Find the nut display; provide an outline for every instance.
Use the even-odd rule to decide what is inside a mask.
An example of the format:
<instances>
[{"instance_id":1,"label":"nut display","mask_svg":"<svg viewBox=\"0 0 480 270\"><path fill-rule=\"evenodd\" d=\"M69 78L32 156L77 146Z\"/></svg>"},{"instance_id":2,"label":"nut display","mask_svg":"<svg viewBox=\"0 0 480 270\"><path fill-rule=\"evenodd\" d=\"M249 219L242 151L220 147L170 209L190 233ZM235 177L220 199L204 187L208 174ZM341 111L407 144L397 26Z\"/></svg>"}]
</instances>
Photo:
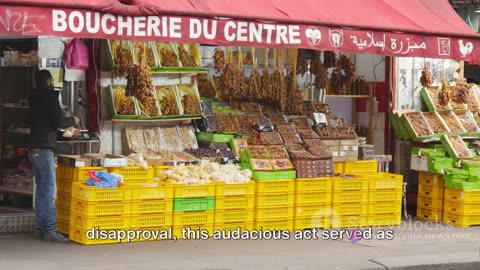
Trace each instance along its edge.
<instances>
[{"instance_id":1,"label":"nut display","mask_svg":"<svg viewBox=\"0 0 480 270\"><path fill-rule=\"evenodd\" d=\"M465 113L458 113L457 116L463 126L467 132L477 132L477 128L476 124L472 121L471 120L469 116Z\"/></svg>"},{"instance_id":2,"label":"nut display","mask_svg":"<svg viewBox=\"0 0 480 270\"><path fill-rule=\"evenodd\" d=\"M155 87L157 95L160 108L162 115L179 115L180 113L178 106L177 100L174 87L172 86L157 86Z\"/></svg>"},{"instance_id":3,"label":"nut display","mask_svg":"<svg viewBox=\"0 0 480 270\"><path fill-rule=\"evenodd\" d=\"M290 151L289 153L292 160L303 159L312 159L316 158L315 156L310 153L306 151Z\"/></svg>"},{"instance_id":4,"label":"nut display","mask_svg":"<svg viewBox=\"0 0 480 270\"><path fill-rule=\"evenodd\" d=\"M276 114L268 114L268 116L273 124L275 125L279 123L287 123L286 119L285 119L284 115L275 113Z\"/></svg>"},{"instance_id":5,"label":"nut display","mask_svg":"<svg viewBox=\"0 0 480 270\"><path fill-rule=\"evenodd\" d=\"M340 138L345 139L353 139L357 138L357 135L355 131L352 127L338 127L337 130L338 133Z\"/></svg>"},{"instance_id":6,"label":"nut display","mask_svg":"<svg viewBox=\"0 0 480 270\"><path fill-rule=\"evenodd\" d=\"M410 122L412 127L415 131L416 134L421 137L423 136L427 136L431 135L426 122L422 119L422 115L419 113L413 113L411 114L407 114L407 116Z\"/></svg>"},{"instance_id":7,"label":"nut display","mask_svg":"<svg viewBox=\"0 0 480 270\"><path fill-rule=\"evenodd\" d=\"M282 138L279 133L275 132L261 132L260 134L260 138L262 143L268 145L278 145L283 144L283 142Z\"/></svg>"},{"instance_id":8,"label":"nut display","mask_svg":"<svg viewBox=\"0 0 480 270\"><path fill-rule=\"evenodd\" d=\"M188 125L180 125L182 126L178 126L178 134L183 148L185 149L198 148L198 144L195 135L195 133L192 126Z\"/></svg>"},{"instance_id":9,"label":"nut display","mask_svg":"<svg viewBox=\"0 0 480 270\"><path fill-rule=\"evenodd\" d=\"M303 140L308 139L315 139L320 138L318 134L314 131L310 129L306 130L297 130L297 132Z\"/></svg>"},{"instance_id":10,"label":"nut display","mask_svg":"<svg viewBox=\"0 0 480 270\"><path fill-rule=\"evenodd\" d=\"M156 66L155 57L153 51L147 42L145 42L135 41L133 44L136 55L135 55L138 62L142 61L146 61L147 66L150 67L154 67Z\"/></svg>"},{"instance_id":11,"label":"nut display","mask_svg":"<svg viewBox=\"0 0 480 270\"><path fill-rule=\"evenodd\" d=\"M304 147L300 144L285 144L285 146L289 152L306 151Z\"/></svg>"},{"instance_id":12,"label":"nut display","mask_svg":"<svg viewBox=\"0 0 480 270\"><path fill-rule=\"evenodd\" d=\"M442 117L449 128L451 132L455 133L459 133L463 132L462 128L456 120L449 115L447 114L442 113L441 116Z\"/></svg>"},{"instance_id":13,"label":"nut display","mask_svg":"<svg viewBox=\"0 0 480 270\"><path fill-rule=\"evenodd\" d=\"M286 150L284 146L282 145L269 145L271 146L267 146L269 152L272 158L277 159L288 159L288 155Z\"/></svg>"},{"instance_id":14,"label":"nut display","mask_svg":"<svg viewBox=\"0 0 480 270\"><path fill-rule=\"evenodd\" d=\"M322 159L329 159L333 158L333 156L329 148L325 146L326 147L309 148L309 151L315 156Z\"/></svg>"},{"instance_id":15,"label":"nut display","mask_svg":"<svg viewBox=\"0 0 480 270\"><path fill-rule=\"evenodd\" d=\"M273 169L271 162L267 159L251 159L250 161L252 165L252 169L254 170L263 171L272 171Z\"/></svg>"},{"instance_id":16,"label":"nut display","mask_svg":"<svg viewBox=\"0 0 480 270\"><path fill-rule=\"evenodd\" d=\"M270 158L270 154L268 152L267 148L263 146L248 146L247 149L249 150L251 157L257 159L268 159Z\"/></svg>"},{"instance_id":17,"label":"nut display","mask_svg":"<svg viewBox=\"0 0 480 270\"><path fill-rule=\"evenodd\" d=\"M314 148L321 148L326 147L326 146L321 139L305 139L304 142L305 144L309 149Z\"/></svg>"},{"instance_id":18,"label":"nut display","mask_svg":"<svg viewBox=\"0 0 480 270\"><path fill-rule=\"evenodd\" d=\"M302 130L311 129L310 122L309 124L308 117L291 117L289 120L289 122L293 122L295 124L296 128Z\"/></svg>"},{"instance_id":19,"label":"nut display","mask_svg":"<svg viewBox=\"0 0 480 270\"><path fill-rule=\"evenodd\" d=\"M338 127L347 127L348 125L343 117L330 115L328 116L327 117L328 124L329 126Z\"/></svg>"},{"instance_id":20,"label":"nut display","mask_svg":"<svg viewBox=\"0 0 480 270\"><path fill-rule=\"evenodd\" d=\"M329 104L318 102L313 102L314 111L317 112L322 113L329 114L331 113L331 109L329 105Z\"/></svg>"},{"instance_id":21,"label":"nut display","mask_svg":"<svg viewBox=\"0 0 480 270\"><path fill-rule=\"evenodd\" d=\"M427 88L427 92L434 105L437 111L438 110L444 110L448 109L448 101L444 104L441 103L439 99L439 96L440 92L438 88ZM443 99L445 99L448 97L443 97ZM442 100L444 101L446 100Z\"/></svg>"},{"instance_id":22,"label":"nut display","mask_svg":"<svg viewBox=\"0 0 480 270\"><path fill-rule=\"evenodd\" d=\"M174 127L161 127L160 129L160 133L162 138L162 142L164 146L165 150L174 151L181 151L181 146L176 126L172 126Z\"/></svg>"},{"instance_id":23,"label":"nut display","mask_svg":"<svg viewBox=\"0 0 480 270\"><path fill-rule=\"evenodd\" d=\"M147 128L143 130L144 139L147 147L147 149L148 149L152 151L157 152L161 150L163 146L159 143L161 142L160 133L158 128Z\"/></svg>"},{"instance_id":24,"label":"nut display","mask_svg":"<svg viewBox=\"0 0 480 270\"><path fill-rule=\"evenodd\" d=\"M276 125L275 123L275 128L278 132L285 133L289 133L296 132L295 125L292 123L277 123Z\"/></svg>"},{"instance_id":25,"label":"nut display","mask_svg":"<svg viewBox=\"0 0 480 270\"><path fill-rule=\"evenodd\" d=\"M130 150L139 153L145 150L148 147L146 147L144 138L143 131L142 129L138 129L126 128L125 131L127 142Z\"/></svg>"},{"instance_id":26,"label":"nut display","mask_svg":"<svg viewBox=\"0 0 480 270\"><path fill-rule=\"evenodd\" d=\"M287 144L302 144L302 141L300 137L297 133L281 133L281 137L282 137L284 142Z\"/></svg>"},{"instance_id":27,"label":"nut display","mask_svg":"<svg viewBox=\"0 0 480 270\"><path fill-rule=\"evenodd\" d=\"M335 127L331 126L328 126L323 128L319 127L316 128L316 132L320 135L321 138L339 138L340 136L340 135Z\"/></svg>"},{"instance_id":28,"label":"nut display","mask_svg":"<svg viewBox=\"0 0 480 270\"><path fill-rule=\"evenodd\" d=\"M424 115L428 123L434 132L435 133L444 133L448 131L447 129L441 121L442 120L438 119L436 115L432 113L424 113Z\"/></svg>"}]
</instances>

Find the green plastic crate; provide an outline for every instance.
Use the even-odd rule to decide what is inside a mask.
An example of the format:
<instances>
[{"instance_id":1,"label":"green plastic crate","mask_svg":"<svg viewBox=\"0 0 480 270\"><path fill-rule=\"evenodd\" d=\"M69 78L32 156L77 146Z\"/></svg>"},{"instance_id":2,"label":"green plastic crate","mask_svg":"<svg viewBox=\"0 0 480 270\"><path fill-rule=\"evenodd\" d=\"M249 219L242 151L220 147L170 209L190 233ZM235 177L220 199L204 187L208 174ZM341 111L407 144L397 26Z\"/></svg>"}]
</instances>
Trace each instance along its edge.
<instances>
[{"instance_id":1,"label":"green plastic crate","mask_svg":"<svg viewBox=\"0 0 480 270\"><path fill-rule=\"evenodd\" d=\"M204 132L199 132L196 137L197 137L197 140L211 142L222 143L226 143L228 144L234 136L235 135L229 134L220 134Z\"/></svg>"},{"instance_id":2,"label":"green plastic crate","mask_svg":"<svg viewBox=\"0 0 480 270\"><path fill-rule=\"evenodd\" d=\"M173 206L173 210L176 211L189 212L200 211L204 211L211 210L215 209L215 197L207 197L205 198L174 198Z\"/></svg>"},{"instance_id":3,"label":"green plastic crate","mask_svg":"<svg viewBox=\"0 0 480 270\"><path fill-rule=\"evenodd\" d=\"M296 172L295 170L291 170L289 171L281 171L269 172L253 171L252 178L254 180L278 180L295 179L296 177Z\"/></svg>"},{"instance_id":4,"label":"green plastic crate","mask_svg":"<svg viewBox=\"0 0 480 270\"><path fill-rule=\"evenodd\" d=\"M465 182L453 182L453 188L465 190L479 190L480 188L480 187L479 183L475 182L469 182L463 181Z\"/></svg>"},{"instance_id":5,"label":"green plastic crate","mask_svg":"<svg viewBox=\"0 0 480 270\"><path fill-rule=\"evenodd\" d=\"M427 127L429 131L429 135L425 136L418 136L415 130L409 120L406 113L401 116L402 121L404 126L408 132L411 139L417 141L424 141L429 140L435 137L433 132L428 125L428 124L425 119L424 122L424 123ZM421 112L415 112L415 114L420 114L423 116Z\"/></svg>"},{"instance_id":6,"label":"green plastic crate","mask_svg":"<svg viewBox=\"0 0 480 270\"><path fill-rule=\"evenodd\" d=\"M469 172L465 170L461 169L452 168L448 168L446 169L445 170L445 174L448 175L456 175L457 177L464 178L468 178L469 176Z\"/></svg>"},{"instance_id":7,"label":"green plastic crate","mask_svg":"<svg viewBox=\"0 0 480 270\"><path fill-rule=\"evenodd\" d=\"M427 91L425 88L422 88L420 92L421 96L426 104L429 111L436 111L436 108Z\"/></svg>"}]
</instances>

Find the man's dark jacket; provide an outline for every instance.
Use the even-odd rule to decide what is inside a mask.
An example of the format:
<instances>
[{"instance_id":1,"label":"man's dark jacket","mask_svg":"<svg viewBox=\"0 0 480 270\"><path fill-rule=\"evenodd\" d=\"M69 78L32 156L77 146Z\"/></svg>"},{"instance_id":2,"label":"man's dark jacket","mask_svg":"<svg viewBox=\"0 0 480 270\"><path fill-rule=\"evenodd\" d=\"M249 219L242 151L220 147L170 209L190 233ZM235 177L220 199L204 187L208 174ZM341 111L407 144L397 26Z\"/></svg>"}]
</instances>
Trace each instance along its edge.
<instances>
[{"instance_id":1,"label":"man's dark jacket","mask_svg":"<svg viewBox=\"0 0 480 270\"><path fill-rule=\"evenodd\" d=\"M75 125L74 117L66 117L60 105L58 98L58 94L52 89L39 88L41 89L33 89L33 90L29 98L29 112L31 129L30 134L29 149L48 149L55 150L57 139L57 129L62 128L67 128Z\"/></svg>"}]
</instances>

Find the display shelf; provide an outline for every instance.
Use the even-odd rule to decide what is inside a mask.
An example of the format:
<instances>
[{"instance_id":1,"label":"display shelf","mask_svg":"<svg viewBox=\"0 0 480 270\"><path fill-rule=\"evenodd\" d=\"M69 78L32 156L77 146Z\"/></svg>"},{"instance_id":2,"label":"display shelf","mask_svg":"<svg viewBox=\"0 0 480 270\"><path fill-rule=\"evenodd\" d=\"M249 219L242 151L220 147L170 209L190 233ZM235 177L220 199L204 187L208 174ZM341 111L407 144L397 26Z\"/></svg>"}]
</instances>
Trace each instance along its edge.
<instances>
[{"instance_id":1,"label":"display shelf","mask_svg":"<svg viewBox=\"0 0 480 270\"><path fill-rule=\"evenodd\" d=\"M101 142L97 139L92 139L94 140L78 140L62 141L57 141L57 143L97 143Z\"/></svg>"},{"instance_id":2,"label":"display shelf","mask_svg":"<svg viewBox=\"0 0 480 270\"><path fill-rule=\"evenodd\" d=\"M177 70L179 71L171 70L165 70L163 71L151 71L152 74L200 74L204 73L205 74L209 72L205 70L196 70L198 71L192 70Z\"/></svg>"},{"instance_id":3,"label":"display shelf","mask_svg":"<svg viewBox=\"0 0 480 270\"><path fill-rule=\"evenodd\" d=\"M326 95L327 98L350 98L363 99L367 99L371 97L368 95Z\"/></svg>"},{"instance_id":4,"label":"display shelf","mask_svg":"<svg viewBox=\"0 0 480 270\"><path fill-rule=\"evenodd\" d=\"M32 196L33 194L33 190L21 188L16 188L10 187L0 186L0 194L1 192L15 194L19 195Z\"/></svg>"},{"instance_id":5,"label":"display shelf","mask_svg":"<svg viewBox=\"0 0 480 270\"><path fill-rule=\"evenodd\" d=\"M181 118L183 117L175 118L155 119L150 119L152 120L146 119L112 119L111 121L115 123L116 122L124 122L139 123L143 123L162 122L169 122L182 121L186 121L199 120L203 118L200 116L196 117L189 117Z\"/></svg>"}]
</instances>

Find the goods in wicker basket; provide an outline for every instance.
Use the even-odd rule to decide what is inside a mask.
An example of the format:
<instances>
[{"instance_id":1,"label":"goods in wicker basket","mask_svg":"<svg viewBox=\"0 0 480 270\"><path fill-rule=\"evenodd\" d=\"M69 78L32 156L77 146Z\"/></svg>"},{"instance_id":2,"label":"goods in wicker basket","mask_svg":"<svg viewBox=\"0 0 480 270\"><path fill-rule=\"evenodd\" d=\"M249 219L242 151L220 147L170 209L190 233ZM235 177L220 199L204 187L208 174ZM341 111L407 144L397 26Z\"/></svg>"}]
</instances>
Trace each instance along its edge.
<instances>
[{"instance_id":1,"label":"goods in wicker basket","mask_svg":"<svg viewBox=\"0 0 480 270\"><path fill-rule=\"evenodd\" d=\"M336 139L340 136L336 128L332 126L328 126L326 127L318 127L315 129L318 134L319 134L321 138L327 138Z\"/></svg>"},{"instance_id":2,"label":"goods in wicker basket","mask_svg":"<svg viewBox=\"0 0 480 270\"><path fill-rule=\"evenodd\" d=\"M288 159L277 159L273 160L273 168L276 170L288 170L293 169L295 168L291 161L287 158Z\"/></svg>"},{"instance_id":3,"label":"goods in wicker basket","mask_svg":"<svg viewBox=\"0 0 480 270\"><path fill-rule=\"evenodd\" d=\"M288 155L286 150L284 146L280 145L271 145L267 147L270 154L273 159L288 159Z\"/></svg>"},{"instance_id":4,"label":"goods in wicker basket","mask_svg":"<svg viewBox=\"0 0 480 270\"><path fill-rule=\"evenodd\" d=\"M271 157L266 147L262 146L248 146L247 148L252 158L259 159L270 159Z\"/></svg>"},{"instance_id":5,"label":"goods in wicker basket","mask_svg":"<svg viewBox=\"0 0 480 270\"><path fill-rule=\"evenodd\" d=\"M285 144L302 144L302 141L300 137L297 133L281 133L281 137L282 137Z\"/></svg>"},{"instance_id":6,"label":"goods in wicker basket","mask_svg":"<svg viewBox=\"0 0 480 270\"><path fill-rule=\"evenodd\" d=\"M310 149L311 148L319 148L326 147L326 146L321 139L305 139L304 142L306 146Z\"/></svg>"},{"instance_id":7,"label":"goods in wicker basket","mask_svg":"<svg viewBox=\"0 0 480 270\"><path fill-rule=\"evenodd\" d=\"M431 71L428 65L425 64L423 69L422 72L422 76L420 77L420 81L423 87L427 88L432 86L433 82L433 76Z\"/></svg>"},{"instance_id":8,"label":"goods in wicker basket","mask_svg":"<svg viewBox=\"0 0 480 270\"><path fill-rule=\"evenodd\" d=\"M216 91L214 83L210 80L208 74L202 73L198 74L196 78L200 96L203 97L210 98L214 98L216 95Z\"/></svg>"},{"instance_id":9,"label":"goods in wicker basket","mask_svg":"<svg viewBox=\"0 0 480 270\"><path fill-rule=\"evenodd\" d=\"M283 144L283 142L282 138L279 133L275 132L261 132L260 135L260 139L263 144L270 145L278 145Z\"/></svg>"},{"instance_id":10,"label":"goods in wicker basket","mask_svg":"<svg viewBox=\"0 0 480 270\"><path fill-rule=\"evenodd\" d=\"M285 144L285 146L289 152L294 152L301 151L301 152L305 151L305 148L300 144Z\"/></svg>"},{"instance_id":11,"label":"goods in wicker basket","mask_svg":"<svg viewBox=\"0 0 480 270\"><path fill-rule=\"evenodd\" d=\"M432 113L431 114L425 113L424 115L428 123L432 129L434 133L444 133L448 131L440 119L438 119L436 115Z\"/></svg>"},{"instance_id":12,"label":"goods in wicker basket","mask_svg":"<svg viewBox=\"0 0 480 270\"><path fill-rule=\"evenodd\" d=\"M441 113L441 117L442 117L449 128L451 132L455 133L459 133L463 132L462 128L456 120L451 116L449 114Z\"/></svg>"},{"instance_id":13,"label":"goods in wicker basket","mask_svg":"<svg viewBox=\"0 0 480 270\"><path fill-rule=\"evenodd\" d=\"M178 47L178 51L180 62L181 62L183 67L195 67L199 65L196 62L195 57L192 55L193 54L186 49L184 47L189 45L181 44Z\"/></svg>"},{"instance_id":14,"label":"goods in wicker basket","mask_svg":"<svg viewBox=\"0 0 480 270\"><path fill-rule=\"evenodd\" d=\"M122 115L135 115L136 113L135 109L135 105L133 97L127 97L123 88L119 86L114 90L113 96L114 94L114 106L117 113L117 114Z\"/></svg>"},{"instance_id":15,"label":"goods in wicker basket","mask_svg":"<svg viewBox=\"0 0 480 270\"><path fill-rule=\"evenodd\" d=\"M308 139L316 139L320 138L318 134L313 130L309 129L305 130L297 130L297 132L303 140Z\"/></svg>"},{"instance_id":16,"label":"goods in wicker basket","mask_svg":"<svg viewBox=\"0 0 480 270\"><path fill-rule=\"evenodd\" d=\"M276 124L275 125L275 129L279 132L283 133L287 132L296 132L295 126L294 123L278 123Z\"/></svg>"},{"instance_id":17,"label":"goods in wicker basket","mask_svg":"<svg viewBox=\"0 0 480 270\"><path fill-rule=\"evenodd\" d=\"M224 67L226 62L225 55L224 51L220 48L217 47L215 50L214 57L214 68L217 73L221 73Z\"/></svg>"},{"instance_id":18,"label":"goods in wicker basket","mask_svg":"<svg viewBox=\"0 0 480 270\"><path fill-rule=\"evenodd\" d=\"M185 167L181 166L174 167L168 170L162 171L156 177L161 181L174 184L195 185L199 185L208 184L212 182L223 182L227 184L239 184L248 183L252 176L252 172L248 169L242 169L237 165L230 164L226 165L220 165L217 163L210 163L206 165L198 165Z\"/></svg>"},{"instance_id":19,"label":"goods in wicker basket","mask_svg":"<svg viewBox=\"0 0 480 270\"><path fill-rule=\"evenodd\" d=\"M162 115L179 115L180 113L178 106L177 100L174 87L172 86L155 86L156 91L159 104Z\"/></svg>"},{"instance_id":20,"label":"goods in wicker basket","mask_svg":"<svg viewBox=\"0 0 480 270\"><path fill-rule=\"evenodd\" d=\"M309 151L315 156L322 159L329 159L333 158L332 152L331 151L328 147L324 146L325 147L309 148Z\"/></svg>"},{"instance_id":21,"label":"goods in wicker basket","mask_svg":"<svg viewBox=\"0 0 480 270\"><path fill-rule=\"evenodd\" d=\"M133 64L133 56L127 41L111 41L111 47L113 56L114 64L113 77L123 77L127 75L128 70Z\"/></svg>"},{"instance_id":22,"label":"goods in wicker basket","mask_svg":"<svg viewBox=\"0 0 480 270\"><path fill-rule=\"evenodd\" d=\"M428 127L422 118L421 114L419 113L415 113L417 114L407 114L407 116L410 122L412 127L415 131L416 134L420 137L427 136L431 135L429 129L428 131Z\"/></svg>"}]
</instances>

